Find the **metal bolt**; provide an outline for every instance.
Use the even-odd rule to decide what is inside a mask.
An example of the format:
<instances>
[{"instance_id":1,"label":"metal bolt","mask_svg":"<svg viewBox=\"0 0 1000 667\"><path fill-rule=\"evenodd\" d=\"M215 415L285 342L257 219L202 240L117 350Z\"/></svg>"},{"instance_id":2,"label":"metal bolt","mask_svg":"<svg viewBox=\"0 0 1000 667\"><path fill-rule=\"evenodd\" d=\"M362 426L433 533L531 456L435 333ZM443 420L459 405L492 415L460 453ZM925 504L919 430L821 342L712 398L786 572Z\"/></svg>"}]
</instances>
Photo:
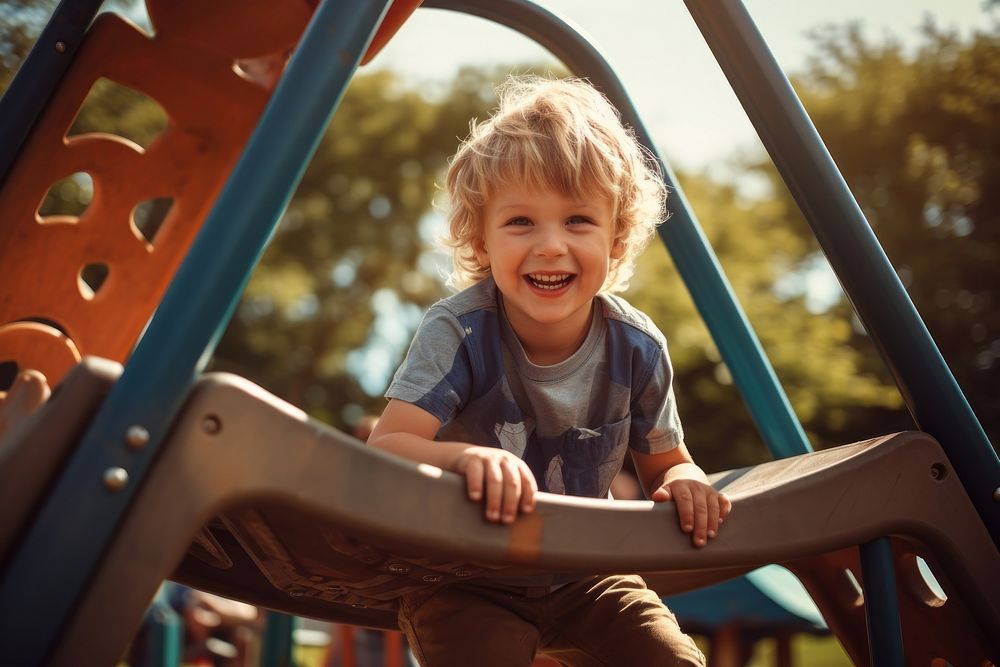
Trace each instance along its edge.
<instances>
[{"instance_id":1,"label":"metal bolt","mask_svg":"<svg viewBox=\"0 0 1000 667\"><path fill-rule=\"evenodd\" d=\"M1000 503L1000 487L997 487L993 492L992 497L994 501Z\"/></svg>"},{"instance_id":2,"label":"metal bolt","mask_svg":"<svg viewBox=\"0 0 1000 667\"><path fill-rule=\"evenodd\" d=\"M148 430L139 425L133 425L126 430L126 443L130 448L137 449L141 449L148 444L150 437Z\"/></svg>"},{"instance_id":3,"label":"metal bolt","mask_svg":"<svg viewBox=\"0 0 1000 667\"><path fill-rule=\"evenodd\" d=\"M125 487L128 482L129 477L128 473L124 468L118 467L110 467L104 472L103 479L103 483L106 489L112 492L116 492Z\"/></svg>"},{"instance_id":4,"label":"metal bolt","mask_svg":"<svg viewBox=\"0 0 1000 667\"><path fill-rule=\"evenodd\" d=\"M60 40L55 43L54 47L56 52L61 54L66 52L67 46L65 42Z\"/></svg>"},{"instance_id":5,"label":"metal bolt","mask_svg":"<svg viewBox=\"0 0 1000 667\"><path fill-rule=\"evenodd\" d=\"M220 432L222 427L221 420L215 415L207 415L202 422L202 428L204 432L210 435L214 435Z\"/></svg>"}]
</instances>

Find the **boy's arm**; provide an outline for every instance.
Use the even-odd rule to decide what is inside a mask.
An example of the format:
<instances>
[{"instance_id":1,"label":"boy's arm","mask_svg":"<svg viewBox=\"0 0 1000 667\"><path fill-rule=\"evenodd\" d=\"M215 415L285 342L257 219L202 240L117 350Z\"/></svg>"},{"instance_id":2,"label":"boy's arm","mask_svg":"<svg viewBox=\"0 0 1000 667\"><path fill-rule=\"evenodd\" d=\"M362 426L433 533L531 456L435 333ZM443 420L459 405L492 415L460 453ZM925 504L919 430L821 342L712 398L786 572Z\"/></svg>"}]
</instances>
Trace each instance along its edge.
<instances>
[{"instance_id":1,"label":"boy's arm","mask_svg":"<svg viewBox=\"0 0 1000 667\"><path fill-rule=\"evenodd\" d=\"M684 443L680 443L675 449L656 454L643 454L632 450L632 456L641 484L648 497L655 502L665 502L673 500L677 507L678 517L682 531L692 534L692 543L698 547L704 546L708 539L716 537L720 526L731 510L731 503L727 496L716 491L708 482L707 476L694 462Z\"/></svg>"},{"instance_id":2,"label":"boy's arm","mask_svg":"<svg viewBox=\"0 0 1000 667\"><path fill-rule=\"evenodd\" d=\"M417 406L400 400L391 399L368 440L369 445L418 462L427 463L443 469L463 475L466 479L467 493L470 500L477 502L485 497L485 512L487 520L494 522L512 523L518 511L529 512L533 510L538 484L524 461L501 449L473 445L468 443L433 440L441 424L437 417Z\"/></svg>"}]
</instances>

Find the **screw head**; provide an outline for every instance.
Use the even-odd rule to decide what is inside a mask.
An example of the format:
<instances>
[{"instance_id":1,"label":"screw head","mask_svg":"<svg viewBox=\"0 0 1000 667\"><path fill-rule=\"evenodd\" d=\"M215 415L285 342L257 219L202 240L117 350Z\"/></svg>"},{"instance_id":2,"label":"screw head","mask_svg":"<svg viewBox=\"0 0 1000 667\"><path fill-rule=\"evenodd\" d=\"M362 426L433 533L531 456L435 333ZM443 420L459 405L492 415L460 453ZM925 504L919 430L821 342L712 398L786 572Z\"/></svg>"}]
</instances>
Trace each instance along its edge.
<instances>
[{"instance_id":1,"label":"screw head","mask_svg":"<svg viewBox=\"0 0 1000 667\"><path fill-rule=\"evenodd\" d=\"M150 437L148 430L139 425L133 425L126 430L126 444L131 448L136 449L140 449L144 447L148 444Z\"/></svg>"},{"instance_id":2,"label":"screw head","mask_svg":"<svg viewBox=\"0 0 1000 667\"><path fill-rule=\"evenodd\" d=\"M54 47L56 52L61 54L66 52L67 46L65 42L60 40L55 43Z\"/></svg>"},{"instance_id":3,"label":"screw head","mask_svg":"<svg viewBox=\"0 0 1000 667\"><path fill-rule=\"evenodd\" d=\"M128 472L123 468L115 466L107 469L103 475L103 485L108 491L115 492L119 491L127 485L129 478Z\"/></svg>"},{"instance_id":4,"label":"screw head","mask_svg":"<svg viewBox=\"0 0 1000 667\"><path fill-rule=\"evenodd\" d=\"M211 435L218 434L221 430L222 426L221 421L217 415L206 415L202 422L202 428L205 433Z\"/></svg>"}]
</instances>

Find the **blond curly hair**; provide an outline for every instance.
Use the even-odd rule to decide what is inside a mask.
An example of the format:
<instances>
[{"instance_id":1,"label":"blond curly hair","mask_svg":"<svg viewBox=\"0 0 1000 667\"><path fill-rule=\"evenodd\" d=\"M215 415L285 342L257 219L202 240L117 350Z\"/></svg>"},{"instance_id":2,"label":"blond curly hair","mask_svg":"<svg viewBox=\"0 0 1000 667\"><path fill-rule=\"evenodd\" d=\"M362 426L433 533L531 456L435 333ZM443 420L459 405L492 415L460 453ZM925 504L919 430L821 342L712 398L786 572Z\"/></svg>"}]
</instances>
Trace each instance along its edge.
<instances>
[{"instance_id":1,"label":"blond curly hair","mask_svg":"<svg viewBox=\"0 0 1000 667\"><path fill-rule=\"evenodd\" d=\"M471 121L469 134L450 162L445 184L449 227L443 242L453 249L453 270L447 282L456 289L466 288L488 276L491 270L477 262L475 247L482 237L482 212L487 199L508 183L550 189L569 196L595 195L609 198L613 202L614 239L622 253L613 259L602 291L615 292L626 289L638 255L654 235L656 226L662 221L666 191L658 166L650 154L638 143L632 131L624 127L618 112L588 81L574 78L550 79L534 76L512 76L498 88L499 106L485 122Z\"/></svg>"}]
</instances>

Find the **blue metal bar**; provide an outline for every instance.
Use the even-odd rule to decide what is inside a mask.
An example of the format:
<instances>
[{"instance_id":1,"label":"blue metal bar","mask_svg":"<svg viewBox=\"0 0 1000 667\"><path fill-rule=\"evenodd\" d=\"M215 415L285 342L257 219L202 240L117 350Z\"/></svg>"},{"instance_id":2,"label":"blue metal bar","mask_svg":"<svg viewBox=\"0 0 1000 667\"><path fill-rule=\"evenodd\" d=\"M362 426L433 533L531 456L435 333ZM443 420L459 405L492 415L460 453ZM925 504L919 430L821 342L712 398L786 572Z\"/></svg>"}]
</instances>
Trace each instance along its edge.
<instances>
[{"instance_id":1,"label":"blue metal bar","mask_svg":"<svg viewBox=\"0 0 1000 667\"><path fill-rule=\"evenodd\" d=\"M298 622L296 617L276 612L268 611L266 618L265 630L261 648L260 667L293 667L294 639L294 632Z\"/></svg>"},{"instance_id":2,"label":"blue metal bar","mask_svg":"<svg viewBox=\"0 0 1000 667\"><path fill-rule=\"evenodd\" d=\"M4 179L7 172L36 121L71 62L90 24L98 12L103 0L62 0L56 9L8 88L0 102L0 184Z\"/></svg>"},{"instance_id":3,"label":"blue metal bar","mask_svg":"<svg viewBox=\"0 0 1000 667\"><path fill-rule=\"evenodd\" d=\"M60 631L148 469L191 384L209 358L236 305L241 292L302 175L360 59L388 7L389 0L323 0L234 171L121 376L101 408L0 580L0 653L11 665L39 665L57 642ZM149 446L138 451L125 447L124 436L130 425L143 425L151 435ZM128 483L114 493L101 486L104 473L115 466L128 471Z\"/></svg>"},{"instance_id":4,"label":"blue metal bar","mask_svg":"<svg viewBox=\"0 0 1000 667\"><path fill-rule=\"evenodd\" d=\"M571 24L557 15L526 0L425 0L423 6L460 11L494 21L520 32L549 50L577 75L586 77L608 97L621 113L624 121L634 129L638 139L658 160L671 193L672 217L660 227L659 232L738 387L765 442L775 457L781 458L811 451L808 440L757 338L739 304L725 275L668 163L660 154L618 77L602 54Z\"/></svg>"},{"instance_id":5,"label":"blue metal bar","mask_svg":"<svg viewBox=\"0 0 1000 667\"><path fill-rule=\"evenodd\" d=\"M145 637L144 653L138 657L138 664L132 667L177 667L181 664L182 652L182 621L167 599L162 585L147 611L143 626Z\"/></svg>"},{"instance_id":6,"label":"blue metal bar","mask_svg":"<svg viewBox=\"0 0 1000 667\"><path fill-rule=\"evenodd\" d=\"M817 238L861 320L893 376L918 426L940 442L995 543L1000 547L1000 505L993 498L994 490L1000 488L1000 460L902 285L853 196L791 86L741 2L737 0L685 0L688 7Z\"/></svg>"},{"instance_id":7,"label":"blue metal bar","mask_svg":"<svg viewBox=\"0 0 1000 667\"><path fill-rule=\"evenodd\" d=\"M904 667L905 661L891 543L889 537L883 537L870 542L860 545L860 555L870 655L871 667Z\"/></svg>"}]
</instances>

